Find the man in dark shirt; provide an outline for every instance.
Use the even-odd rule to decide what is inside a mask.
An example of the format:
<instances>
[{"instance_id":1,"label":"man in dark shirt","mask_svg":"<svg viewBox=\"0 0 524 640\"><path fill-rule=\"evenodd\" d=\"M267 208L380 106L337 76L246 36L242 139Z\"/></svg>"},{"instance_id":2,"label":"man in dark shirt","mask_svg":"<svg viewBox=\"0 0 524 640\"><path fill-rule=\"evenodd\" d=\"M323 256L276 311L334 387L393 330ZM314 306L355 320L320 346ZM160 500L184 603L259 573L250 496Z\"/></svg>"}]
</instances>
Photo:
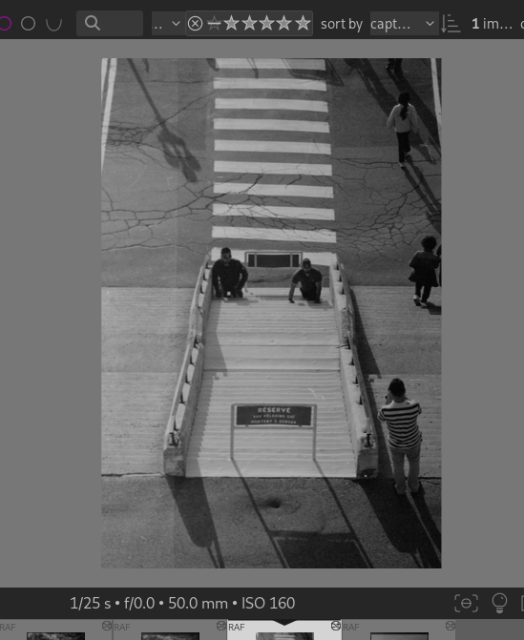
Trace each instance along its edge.
<instances>
[{"instance_id":1,"label":"man in dark shirt","mask_svg":"<svg viewBox=\"0 0 524 640\"><path fill-rule=\"evenodd\" d=\"M212 268L212 283L217 297L221 297L226 301L228 294L234 298L242 298L243 294L242 290L248 278L248 271L239 260L233 259L229 248L223 248L221 251L221 258L215 262Z\"/></svg>"},{"instance_id":2,"label":"man in dark shirt","mask_svg":"<svg viewBox=\"0 0 524 640\"><path fill-rule=\"evenodd\" d=\"M299 283L303 299L314 301L319 304L322 286L322 273L316 269L312 268L310 260L306 258L302 262L302 268L295 273L292 278L289 294L289 302L294 303L293 297L295 288Z\"/></svg>"}]
</instances>

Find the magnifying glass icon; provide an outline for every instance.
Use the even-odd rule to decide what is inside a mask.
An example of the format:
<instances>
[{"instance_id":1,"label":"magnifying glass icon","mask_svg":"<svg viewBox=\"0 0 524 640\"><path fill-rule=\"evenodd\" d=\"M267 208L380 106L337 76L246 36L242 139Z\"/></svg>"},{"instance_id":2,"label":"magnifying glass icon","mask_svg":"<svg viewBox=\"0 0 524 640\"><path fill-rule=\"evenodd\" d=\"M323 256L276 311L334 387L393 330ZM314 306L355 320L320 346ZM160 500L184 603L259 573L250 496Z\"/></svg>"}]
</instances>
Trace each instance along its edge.
<instances>
[{"instance_id":1,"label":"magnifying glass icon","mask_svg":"<svg viewBox=\"0 0 524 640\"><path fill-rule=\"evenodd\" d=\"M85 18L85 24L87 28L94 28L100 31L100 29L98 26L98 21L97 17L93 15L90 15Z\"/></svg>"}]
</instances>

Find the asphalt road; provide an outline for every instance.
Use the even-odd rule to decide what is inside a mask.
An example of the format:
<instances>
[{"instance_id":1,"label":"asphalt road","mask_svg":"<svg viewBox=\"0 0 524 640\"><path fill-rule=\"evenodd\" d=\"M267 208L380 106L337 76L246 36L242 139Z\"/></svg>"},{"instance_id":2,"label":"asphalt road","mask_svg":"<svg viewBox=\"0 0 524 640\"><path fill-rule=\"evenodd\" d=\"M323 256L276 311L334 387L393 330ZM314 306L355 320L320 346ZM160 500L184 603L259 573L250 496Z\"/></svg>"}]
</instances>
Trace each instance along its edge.
<instances>
[{"instance_id":1,"label":"asphalt road","mask_svg":"<svg viewBox=\"0 0 524 640\"><path fill-rule=\"evenodd\" d=\"M425 480L421 497L398 498L385 475L371 482L296 479L188 479L181 481L159 476L102 477L102 567L427 567L440 567L440 480ZM119 60L102 176L102 287L191 287L208 248L225 243L213 236L216 220L211 209L217 198L213 191L214 133L211 120L216 92L212 82L219 74L214 60ZM331 175L302 178L298 185L335 187L332 203L314 200L309 206L332 206L336 219L318 221L224 218L219 224L231 227L250 226L254 229L316 231L327 229L336 233L336 243L291 242L291 248L339 252L354 285L408 286L406 265L424 234L440 235L440 156L429 60L405 60L403 80L386 72L384 60L358 60L329 60L323 77L327 83ZM413 161L404 172L397 166L396 137L384 124L400 90L409 90L421 120L421 130L414 142ZM277 152L271 161L299 162L298 154ZM288 138L260 131L260 143ZM246 245L240 238L227 241L233 249ZM284 176L282 186L298 183L295 176ZM267 248L280 246L278 242L265 240L258 244ZM246 153L241 159L260 159L256 153ZM240 175L239 181L250 182L250 175ZM232 93L232 98L242 99L242 92ZM317 153L315 162L327 159Z\"/></svg>"}]
</instances>

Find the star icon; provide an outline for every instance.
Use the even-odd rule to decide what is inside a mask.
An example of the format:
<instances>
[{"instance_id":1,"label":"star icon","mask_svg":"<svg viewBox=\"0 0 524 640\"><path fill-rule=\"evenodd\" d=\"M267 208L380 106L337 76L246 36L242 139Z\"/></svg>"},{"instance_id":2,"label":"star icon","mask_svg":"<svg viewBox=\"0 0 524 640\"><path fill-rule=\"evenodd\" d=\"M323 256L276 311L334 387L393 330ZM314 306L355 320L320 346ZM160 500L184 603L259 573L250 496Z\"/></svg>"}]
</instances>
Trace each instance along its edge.
<instances>
[{"instance_id":1,"label":"star icon","mask_svg":"<svg viewBox=\"0 0 524 640\"><path fill-rule=\"evenodd\" d=\"M285 29L289 30L289 26L288 25L292 22L291 20L287 20L284 15L282 19L276 21L280 26L279 30Z\"/></svg>"},{"instance_id":2,"label":"star icon","mask_svg":"<svg viewBox=\"0 0 524 640\"><path fill-rule=\"evenodd\" d=\"M304 29L308 30L308 29L307 25L312 21L310 20L305 20L304 14L301 19L302 20L295 20L299 26L298 30Z\"/></svg>"},{"instance_id":3,"label":"star icon","mask_svg":"<svg viewBox=\"0 0 524 640\"><path fill-rule=\"evenodd\" d=\"M223 22L228 25L226 30L232 29L237 30L236 24L240 21L238 20L234 20L232 15L228 21L224 20Z\"/></svg>"},{"instance_id":4,"label":"star icon","mask_svg":"<svg viewBox=\"0 0 524 640\"><path fill-rule=\"evenodd\" d=\"M262 25L262 30L266 29L272 30L271 25L274 21L275 20L269 20L267 14L265 20L260 20L260 22L263 26Z\"/></svg>"},{"instance_id":5,"label":"star icon","mask_svg":"<svg viewBox=\"0 0 524 640\"><path fill-rule=\"evenodd\" d=\"M212 20L208 21L207 22L208 25L210 30L215 29L219 30L221 22L221 21L218 20L215 15L214 15Z\"/></svg>"},{"instance_id":6,"label":"star icon","mask_svg":"<svg viewBox=\"0 0 524 640\"><path fill-rule=\"evenodd\" d=\"M241 21L245 24L245 30L250 29L251 29L255 30L253 25L258 21L256 20L252 20L250 16L251 15L249 15L247 20L245 20Z\"/></svg>"}]
</instances>

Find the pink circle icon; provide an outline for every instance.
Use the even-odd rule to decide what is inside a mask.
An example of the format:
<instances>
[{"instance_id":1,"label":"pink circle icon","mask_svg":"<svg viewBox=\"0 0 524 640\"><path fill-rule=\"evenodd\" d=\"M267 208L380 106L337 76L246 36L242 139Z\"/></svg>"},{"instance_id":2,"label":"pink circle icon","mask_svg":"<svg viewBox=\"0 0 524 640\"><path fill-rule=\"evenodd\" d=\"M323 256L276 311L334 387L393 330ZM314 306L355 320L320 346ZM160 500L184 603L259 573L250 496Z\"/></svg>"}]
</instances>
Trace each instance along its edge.
<instances>
[{"instance_id":1,"label":"pink circle icon","mask_svg":"<svg viewBox=\"0 0 524 640\"><path fill-rule=\"evenodd\" d=\"M11 27L12 26L12 22L10 18L6 16L0 16L0 27L0 31L8 31ZM4 20L8 21L8 26L4 27L4 25L1 21L2 21Z\"/></svg>"}]
</instances>

